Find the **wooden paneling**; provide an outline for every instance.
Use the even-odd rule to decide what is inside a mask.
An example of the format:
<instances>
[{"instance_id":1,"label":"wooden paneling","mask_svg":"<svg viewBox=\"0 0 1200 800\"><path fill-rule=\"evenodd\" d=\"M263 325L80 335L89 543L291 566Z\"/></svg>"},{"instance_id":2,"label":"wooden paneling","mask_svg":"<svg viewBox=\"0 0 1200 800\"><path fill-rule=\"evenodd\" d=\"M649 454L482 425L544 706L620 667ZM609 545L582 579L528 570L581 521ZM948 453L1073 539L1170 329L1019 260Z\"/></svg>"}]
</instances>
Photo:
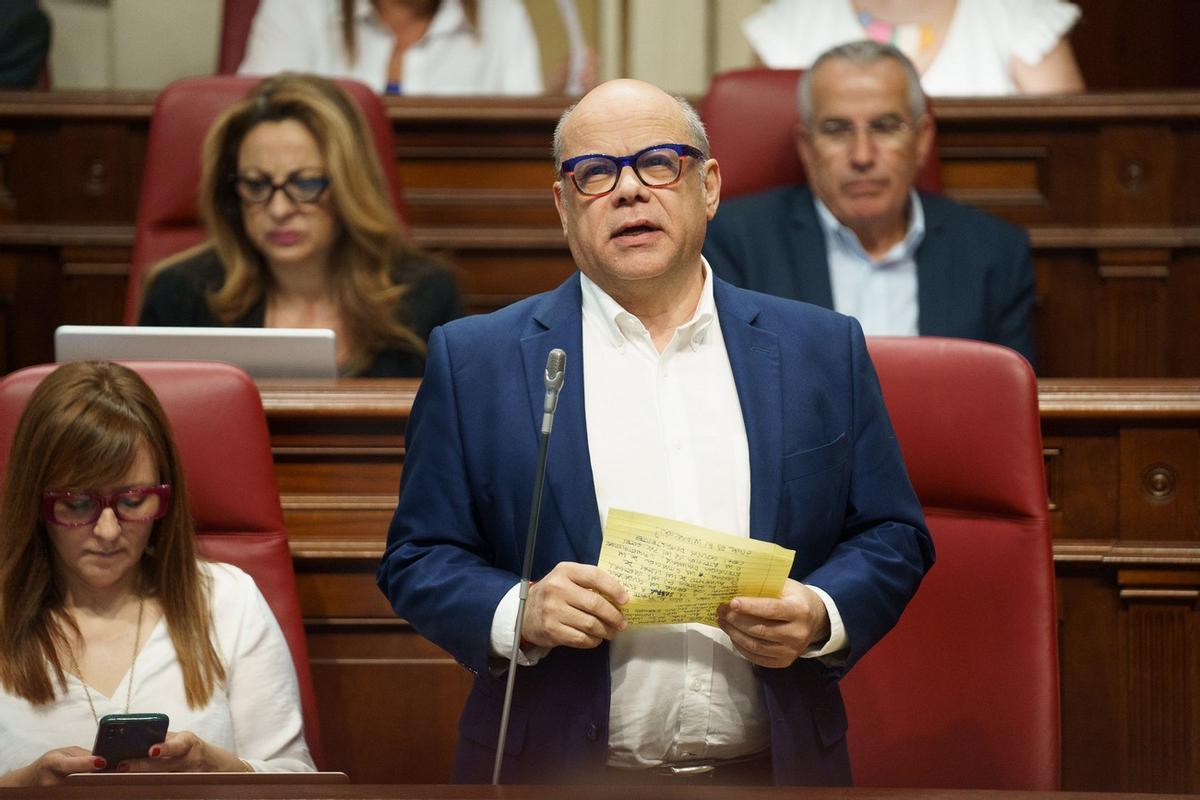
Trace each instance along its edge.
<instances>
[{"instance_id":1,"label":"wooden paneling","mask_svg":"<svg viewBox=\"0 0 1200 800\"><path fill-rule=\"evenodd\" d=\"M1120 532L1122 539L1160 541L1179 540L1196 542L1200 537L1200 506L1197 493L1197 477L1200 472L1200 431L1193 428L1155 428L1122 429L1119 438L1122 479L1119 498L1121 511Z\"/></svg>"},{"instance_id":2,"label":"wooden paneling","mask_svg":"<svg viewBox=\"0 0 1200 800\"><path fill-rule=\"evenodd\" d=\"M1172 377L1200 374L1200 234L1200 92L1173 92L1040 98L942 99L934 103L946 193L1029 228L1035 252L1038 294L1036 322L1039 374L1047 376ZM135 208L152 96L142 93L0 93L0 289L5 328L0 372L50 358L52 328L63 323L119 323ZM488 311L555 285L573 270L551 195L550 138L562 106L559 98L495 99L388 99L396 140L396 162L405 184L407 214L414 241L454 262L469 311Z\"/></svg>"},{"instance_id":3,"label":"wooden paneling","mask_svg":"<svg viewBox=\"0 0 1200 800\"><path fill-rule=\"evenodd\" d=\"M1121 643L1118 637L1119 601L1116 591L1101 569L1056 560L1056 588L1061 611L1059 655L1060 660L1063 758L1062 787L1079 791L1107 789L1114 790L1124 785L1122 770L1123 738L1121 719L1122 693L1115 654L1121 652Z\"/></svg>"},{"instance_id":4,"label":"wooden paneling","mask_svg":"<svg viewBox=\"0 0 1200 800\"><path fill-rule=\"evenodd\" d=\"M1082 433L1065 436L1047 436L1044 443L1047 454L1046 465L1052 532L1056 539L1082 538L1087 539L1118 539L1118 510L1111 500L1116 494L1119 483L1119 444L1111 437L1097 430L1092 436Z\"/></svg>"},{"instance_id":5,"label":"wooden paneling","mask_svg":"<svg viewBox=\"0 0 1200 800\"><path fill-rule=\"evenodd\" d=\"M298 581L306 622L311 664L329 763L363 783L449 783L452 743L456 740L457 715L470 685L470 674L393 614L385 598L374 584L378 558L308 559L298 562Z\"/></svg>"},{"instance_id":6,"label":"wooden paneling","mask_svg":"<svg viewBox=\"0 0 1200 800\"><path fill-rule=\"evenodd\" d=\"M1200 444L1200 381L1135 381L1041 380L1039 391L1048 470L1060 618L1060 659L1063 726L1063 788L1144 791L1200 791L1196 754L1200 745L1196 664L1200 651L1196 597L1200 572L1200 517L1196 509L1196 477Z\"/></svg>"},{"instance_id":7,"label":"wooden paneling","mask_svg":"<svg viewBox=\"0 0 1200 800\"><path fill-rule=\"evenodd\" d=\"M1200 28L1200 4L1192 0L1156 0L1148 5L1127 0L1072 0L1082 10L1082 17L1070 35L1077 60L1089 88L1099 90L1183 88L1200 86L1200 61L1195 58L1192 33Z\"/></svg>"},{"instance_id":8,"label":"wooden paneling","mask_svg":"<svg viewBox=\"0 0 1200 800\"><path fill-rule=\"evenodd\" d=\"M1200 765L1196 745L1200 672L1197 668L1198 637L1197 600L1200 595L1200 571L1169 571L1125 570L1118 573L1121 601L1122 692L1124 789L1151 786L1157 791L1194 791L1200 779ZM1145 747L1147 741L1154 741L1155 747Z\"/></svg>"}]
</instances>

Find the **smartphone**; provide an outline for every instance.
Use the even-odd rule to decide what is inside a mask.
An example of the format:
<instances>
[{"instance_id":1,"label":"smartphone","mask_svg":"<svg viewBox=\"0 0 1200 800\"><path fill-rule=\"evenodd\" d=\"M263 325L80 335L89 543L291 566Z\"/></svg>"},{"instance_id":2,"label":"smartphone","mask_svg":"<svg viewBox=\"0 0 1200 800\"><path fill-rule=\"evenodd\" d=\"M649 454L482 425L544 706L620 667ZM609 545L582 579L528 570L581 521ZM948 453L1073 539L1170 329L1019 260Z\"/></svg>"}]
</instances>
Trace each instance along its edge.
<instances>
[{"instance_id":1,"label":"smartphone","mask_svg":"<svg viewBox=\"0 0 1200 800\"><path fill-rule=\"evenodd\" d=\"M150 747L165 740L169 724L168 715L160 713L141 714L111 714L103 716L100 721L92 753L105 759L107 770L115 769L120 762L131 759L148 757Z\"/></svg>"}]
</instances>

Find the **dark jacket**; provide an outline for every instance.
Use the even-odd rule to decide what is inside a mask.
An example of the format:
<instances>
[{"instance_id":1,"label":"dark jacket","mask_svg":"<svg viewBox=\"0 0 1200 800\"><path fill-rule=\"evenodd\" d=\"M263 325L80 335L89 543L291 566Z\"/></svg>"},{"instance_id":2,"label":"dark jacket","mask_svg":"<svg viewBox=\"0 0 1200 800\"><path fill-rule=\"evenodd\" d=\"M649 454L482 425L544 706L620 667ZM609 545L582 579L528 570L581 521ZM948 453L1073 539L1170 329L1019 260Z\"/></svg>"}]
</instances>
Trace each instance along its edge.
<instances>
[{"instance_id":1,"label":"dark jacket","mask_svg":"<svg viewBox=\"0 0 1200 800\"><path fill-rule=\"evenodd\" d=\"M35 0L4 0L0 5L0 88L28 88L36 85L45 64L51 41L51 24L48 17Z\"/></svg>"},{"instance_id":2,"label":"dark jacket","mask_svg":"<svg viewBox=\"0 0 1200 800\"><path fill-rule=\"evenodd\" d=\"M1010 347L1033 362L1035 355L1032 327L1034 300L1034 271L1028 236L1024 231L996 217L937 195L920 193L927 232L916 252L918 292L918 333L987 341ZM788 186L723 202L708 229L703 253L717 275L739 286L830 308L834 307L825 239L810 187Z\"/></svg>"},{"instance_id":3,"label":"dark jacket","mask_svg":"<svg viewBox=\"0 0 1200 800\"><path fill-rule=\"evenodd\" d=\"M146 292L138 321L140 325L193 327L219 327L223 324L210 309L206 297L223 283L224 271L214 250L209 249L169 267L155 276ZM461 303L452 275L448 269L432 262L411 259L395 267L394 280L408 286L397 307L397 317L425 341L433 328L461 316ZM380 351L369 367L355 376L363 377L421 377L424 367L424 356L401 346ZM234 324L238 327L263 327L266 302L259 302Z\"/></svg>"}]
</instances>

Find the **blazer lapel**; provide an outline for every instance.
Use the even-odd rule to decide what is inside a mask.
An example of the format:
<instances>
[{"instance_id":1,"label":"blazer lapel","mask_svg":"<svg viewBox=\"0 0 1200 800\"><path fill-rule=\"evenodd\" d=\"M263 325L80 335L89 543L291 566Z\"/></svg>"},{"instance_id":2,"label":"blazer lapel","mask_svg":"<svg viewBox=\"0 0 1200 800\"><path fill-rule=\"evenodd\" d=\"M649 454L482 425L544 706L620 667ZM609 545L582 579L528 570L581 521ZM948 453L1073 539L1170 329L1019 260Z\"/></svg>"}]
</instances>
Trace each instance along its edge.
<instances>
[{"instance_id":1,"label":"blazer lapel","mask_svg":"<svg viewBox=\"0 0 1200 800\"><path fill-rule=\"evenodd\" d=\"M777 335L756 326L757 308L751 296L716 278L714 290L718 314L741 407L749 450L751 486L750 509L750 534L753 539L774 540L781 488L783 418L780 351Z\"/></svg>"},{"instance_id":2,"label":"blazer lapel","mask_svg":"<svg viewBox=\"0 0 1200 800\"><path fill-rule=\"evenodd\" d=\"M790 210L792 223L793 240L792 251L795 263L788 266L795 272L797 280L797 291L792 298L827 308L833 308L832 284L824 232L817 215L812 192L808 187L797 188Z\"/></svg>"},{"instance_id":3,"label":"blazer lapel","mask_svg":"<svg viewBox=\"0 0 1200 800\"><path fill-rule=\"evenodd\" d=\"M953 283L955 279L954 266L951 262L950 252L944 229L944 222L940 215L936 204L926 202L922 196L926 233L915 254L918 285L918 333L922 335L946 335L950 327L951 310L956 302L962 303L965 299L959 295L956 299Z\"/></svg>"},{"instance_id":4,"label":"blazer lapel","mask_svg":"<svg viewBox=\"0 0 1200 800\"><path fill-rule=\"evenodd\" d=\"M550 441L541 520L546 522L552 509L558 515L576 561L596 564L601 543L601 530L588 448L584 407L581 301L579 278L578 273L545 297L533 313L533 331L520 340L530 408L531 436L535 442L541 427L545 389L544 378L547 355L554 348L561 348L566 354L564 384L561 390Z\"/></svg>"}]
</instances>

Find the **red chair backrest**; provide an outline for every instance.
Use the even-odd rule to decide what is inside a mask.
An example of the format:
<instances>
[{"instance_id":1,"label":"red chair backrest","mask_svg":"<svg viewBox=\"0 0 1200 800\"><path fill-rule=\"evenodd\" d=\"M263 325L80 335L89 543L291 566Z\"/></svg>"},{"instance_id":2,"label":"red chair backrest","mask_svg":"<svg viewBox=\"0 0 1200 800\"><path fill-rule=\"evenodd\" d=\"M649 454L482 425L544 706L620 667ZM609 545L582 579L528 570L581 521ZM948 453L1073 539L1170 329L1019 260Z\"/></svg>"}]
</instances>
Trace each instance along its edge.
<instances>
[{"instance_id":1,"label":"red chair backrest","mask_svg":"<svg viewBox=\"0 0 1200 800\"><path fill-rule=\"evenodd\" d=\"M259 0L224 0L223 5L220 47L217 73L234 75L243 60L251 26L259 4Z\"/></svg>"},{"instance_id":2,"label":"red chair backrest","mask_svg":"<svg viewBox=\"0 0 1200 800\"><path fill-rule=\"evenodd\" d=\"M798 83L802 70L753 68L715 74L698 110L707 129L712 154L721 164L722 199L763 191L778 186L806 183L806 176L796 148L795 133L799 120L797 100ZM939 159L935 140L931 153L916 179L917 188L937 193L942 190Z\"/></svg>"},{"instance_id":3,"label":"red chair backrest","mask_svg":"<svg viewBox=\"0 0 1200 800\"><path fill-rule=\"evenodd\" d=\"M1012 350L988 343L931 337L872 337L867 341L911 479L922 504L936 548L936 562L897 625L841 682L850 720L849 742L855 785L879 787L1058 790L1060 779L1060 717L1054 581L1036 380L1027 362Z\"/></svg>"},{"instance_id":4,"label":"red chair backrest","mask_svg":"<svg viewBox=\"0 0 1200 800\"><path fill-rule=\"evenodd\" d=\"M144 273L152 266L165 258L202 241L207 236L195 205L200 178L203 139L217 116L245 95L262 78L221 75L182 79L167 86L156 99L151 120L141 190L135 224L135 238L128 279L124 319L126 325L136 322ZM355 81L339 80L338 85L353 98L364 112L377 153L390 187L394 206L403 221L402 194L396 170L392 129L380 99L369 87Z\"/></svg>"},{"instance_id":5,"label":"red chair backrest","mask_svg":"<svg viewBox=\"0 0 1200 800\"><path fill-rule=\"evenodd\" d=\"M324 762L316 702L291 555L281 509L264 413L256 386L244 372L228 364L201 362L145 362L128 362L155 392L168 415L183 464L200 553L207 558L234 564L253 576L285 634L296 669L308 747L319 768ZM38 365L9 374L0 381L0 473L7 463L16 424L34 388L59 365Z\"/></svg>"}]
</instances>

